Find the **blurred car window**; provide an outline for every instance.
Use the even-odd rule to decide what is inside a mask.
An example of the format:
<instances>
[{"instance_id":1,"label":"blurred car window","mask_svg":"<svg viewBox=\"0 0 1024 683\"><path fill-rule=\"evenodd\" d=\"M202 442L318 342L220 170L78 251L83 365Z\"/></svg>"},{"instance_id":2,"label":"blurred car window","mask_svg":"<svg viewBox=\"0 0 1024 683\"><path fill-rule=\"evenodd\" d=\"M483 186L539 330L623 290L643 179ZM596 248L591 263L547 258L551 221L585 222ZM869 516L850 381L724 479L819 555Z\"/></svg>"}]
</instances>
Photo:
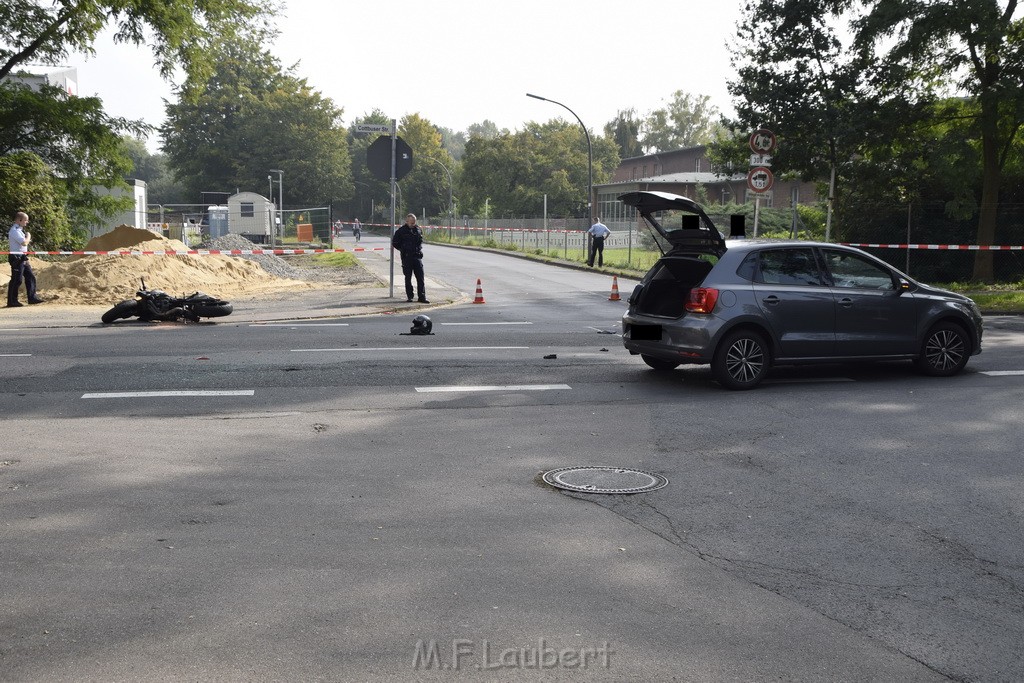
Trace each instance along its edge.
<instances>
[{"instance_id":1,"label":"blurred car window","mask_svg":"<svg viewBox=\"0 0 1024 683\"><path fill-rule=\"evenodd\" d=\"M836 287L884 290L894 290L895 286L891 273L875 264L862 258L855 254L835 250L825 249L826 261Z\"/></svg>"},{"instance_id":2,"label":"blurred car window","mask_svg":"<svg viewBox=\"0 0 1024 683\"><path fill-rule=\"evenodd\" d=\"M823 283L812 248L790 248L788 249L770 249L762 251L760 255L760 281L769 284L813 286L822 286Z\"/></svg>"}]
</instances>

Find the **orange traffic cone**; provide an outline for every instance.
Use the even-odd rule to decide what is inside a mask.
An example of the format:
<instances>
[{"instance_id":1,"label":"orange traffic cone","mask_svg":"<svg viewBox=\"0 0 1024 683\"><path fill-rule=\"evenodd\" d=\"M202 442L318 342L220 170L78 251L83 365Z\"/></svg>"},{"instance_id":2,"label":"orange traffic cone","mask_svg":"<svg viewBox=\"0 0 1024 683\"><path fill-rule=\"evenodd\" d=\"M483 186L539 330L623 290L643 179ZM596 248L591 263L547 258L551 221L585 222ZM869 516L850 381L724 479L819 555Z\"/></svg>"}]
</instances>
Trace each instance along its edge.
<instances>
[{"instance_id":1,"label":"orange traffic cone","mask_svg":"<svg viewBox=\"0 0 1024 683\"><path fill-rule=\"evenodd\" d=\"M617 276L613 276L612 290L608 300L611 301L621 301L620 297L619 292L617 281Z\"/></svg>"},{"instance_id":2,"label":"orange traffic cone","mask_svg":"<svg viewBox=\"0 0 1024 683\"><path fill-rule=\"evenodd\" d=\"M484 304L485 302L483 295L482 288L481 280L478 278L477 282L475 298L472 303L477 304Z\"/></svg>"}]
</instances>

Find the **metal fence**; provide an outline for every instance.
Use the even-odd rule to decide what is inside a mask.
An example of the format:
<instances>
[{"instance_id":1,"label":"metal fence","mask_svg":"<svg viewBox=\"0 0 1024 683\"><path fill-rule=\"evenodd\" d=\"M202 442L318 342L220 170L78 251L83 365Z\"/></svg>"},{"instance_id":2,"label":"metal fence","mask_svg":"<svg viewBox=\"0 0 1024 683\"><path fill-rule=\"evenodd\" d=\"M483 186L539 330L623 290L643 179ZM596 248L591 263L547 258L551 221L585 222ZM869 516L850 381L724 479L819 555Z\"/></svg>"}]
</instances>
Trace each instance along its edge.
<instances>
[{"instance_id":1,"label":"metal fence","mask_svg":"<svg viewBox=\"0 0 1024 683\"><path fill-rule=\"evenodd\" d=\"M982 248L975 244L978 221L978 210L966 211L944 202L913 205L863 205L844 208L833 227L832 241L857 245L915 278L932 283L970 282L974 278L976 257L980 251L991 254L995 282L1009 284L1024 283L1024 204L1005 204L1000 206L995 246ZM541 254L585 262L588 222L584 219L548 220L546 229L544 218L520 219L464 220L460 225L446 226L443 221L425 227L428 234L442 241L464 242L470 240L496 247ZM646 227L627 222L607 222L612 234L605 242L605 264L640 270L648 268L660 254ZM817 234L796 218L797 238L823 238L823 226L818 226ZM709 212L709 216L723 234L729 234L730 215ZM753 220L747 219L747 236L752 236Z\"/></svg>"}]
</instances>

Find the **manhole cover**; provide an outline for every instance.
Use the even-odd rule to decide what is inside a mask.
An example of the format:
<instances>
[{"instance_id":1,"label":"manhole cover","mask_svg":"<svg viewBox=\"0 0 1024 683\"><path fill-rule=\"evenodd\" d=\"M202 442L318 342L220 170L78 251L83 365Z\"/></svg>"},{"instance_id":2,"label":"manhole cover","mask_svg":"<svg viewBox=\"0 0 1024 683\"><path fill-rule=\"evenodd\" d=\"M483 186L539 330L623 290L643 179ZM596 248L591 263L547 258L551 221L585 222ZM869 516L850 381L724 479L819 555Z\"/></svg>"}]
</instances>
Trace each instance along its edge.
<instances>
[{"instance_id":1,"label":"manhole cover","mask_svg":"<svg viewBox=\"0 0 1024 683\"><path fill-rule=\"evenodd\" d=\"M577 466L555 469L544 473L542 478L545 483L558 488L578 492L602 494L631 494L657 490L668 485L668 479L662 476L643 471L622 468L599 466Z\"/></svg>"}]
</instances>

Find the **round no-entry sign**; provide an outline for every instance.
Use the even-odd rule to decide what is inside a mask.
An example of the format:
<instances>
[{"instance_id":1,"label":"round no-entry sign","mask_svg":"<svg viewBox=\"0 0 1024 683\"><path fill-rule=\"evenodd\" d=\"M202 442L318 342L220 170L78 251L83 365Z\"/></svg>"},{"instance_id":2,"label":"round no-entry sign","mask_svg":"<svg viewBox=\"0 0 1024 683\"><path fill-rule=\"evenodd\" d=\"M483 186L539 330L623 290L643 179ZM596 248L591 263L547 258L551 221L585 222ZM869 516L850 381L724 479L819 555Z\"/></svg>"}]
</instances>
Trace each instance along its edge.
<instances>
[{"instance_id":1,"label":"round no-entry sign","mask_svg":"<svg viewBox=\"0 0 1024 683\"><path fill-rule=\"evenodd\" d=\"M756 154L770 154L777 148L777 140L775 135L770 129L762 128L753 132L749 140L749 148Z\"/></svg>"},{"instance_id":2,"label":"round no-entry sign","mask_svg":"<svg viewBox=\"0 0 1024 683\"><path fill-rule=\"evenodd\" d=\"M762 166L751 168L747 176L747 185L749 189L756 193L761 193L768 192L773 185L774 179L770 169Z\"/></svg>"}]
</instances>

